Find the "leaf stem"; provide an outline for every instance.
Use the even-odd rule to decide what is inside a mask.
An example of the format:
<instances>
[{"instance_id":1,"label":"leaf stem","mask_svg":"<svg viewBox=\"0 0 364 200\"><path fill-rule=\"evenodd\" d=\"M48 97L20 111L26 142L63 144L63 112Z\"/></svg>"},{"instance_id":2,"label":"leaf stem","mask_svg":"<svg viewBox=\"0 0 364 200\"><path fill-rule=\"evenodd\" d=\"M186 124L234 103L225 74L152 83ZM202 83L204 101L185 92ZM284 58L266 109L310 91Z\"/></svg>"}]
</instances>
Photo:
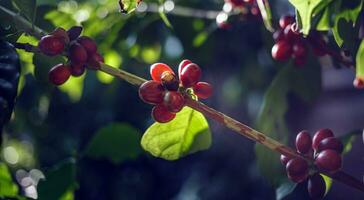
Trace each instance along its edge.
<instances>
[{"instance_id":1,"label":"leaf stem","mask_svg":"<svg viewBox=\"0 0 364 200\"><path fill-rule=\"evenodd\" d=\"M204 115L241 135L261 144L272 150L289 157L296 157L302 158L310 162L313 162L312 158L306 157L297 153L291 148L287 146L240 122L200 102L186 97L186 105L200 112ZM135 86L139 86L147 80L125 71L102 63L100 63L100 70L108 74L119 78ZM38 39L45 35L45 32L39 28L35 26L19 15L1 6L0 7L0 12L2 12L13 18L16 23L22 27L25 32L38 38ZM340 170L339 172L332 174L321 172L328 176L345 184L364 192L364 184L360 181ZM38 52L37 48L28 44L16 44L17 47L32 52Z\"/></svg>"}]
</instances>

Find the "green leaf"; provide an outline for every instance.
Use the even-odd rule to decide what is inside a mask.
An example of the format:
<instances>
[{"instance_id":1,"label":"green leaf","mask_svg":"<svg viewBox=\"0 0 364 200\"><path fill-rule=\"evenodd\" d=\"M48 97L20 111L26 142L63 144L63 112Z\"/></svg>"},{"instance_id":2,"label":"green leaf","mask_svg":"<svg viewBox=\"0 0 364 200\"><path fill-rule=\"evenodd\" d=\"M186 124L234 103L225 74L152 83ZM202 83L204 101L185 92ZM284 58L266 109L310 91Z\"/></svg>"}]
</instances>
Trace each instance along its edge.
<instances>
[{"instance_id":1,"label":"green leaf","mask_svg":"<svg viewBox=\"0 0 364 200\"><path fill-rule=\"evenodd\" d=\"M316 26L316 30L321 31L327 31L331 28L330 23L330 16L331 18L330 13L331 15L330 11L330 7L327 7L323 12L323 13L317 25Z\"/></svg>"},{"instance_id":2,"label":"green leaf","mask_svg":"<svg viewBox=\"0 0 364 200\"><path fill-rule=\"evenodd\" d=\"M327 194L331 188L333 180L329 177L323 174L320 174L323 178L325 182L326 188L325 194Z\"/></svg>"},{"instance_id":3,"label":"green leaf","mask_svg":"<svg viewBox=\"0 0 364 200\"><path fill-rule=\"evenodd\" d=\"M140 2L141 4L142 0L119 0L119 4L120 10L122 13L128 14L134 11L139 4Z\"/></svg>"},{"instance_id":4,"label":"green leaf","mask_svg":"<svg viewBox=\"0 0 364 200\"><path fill-rule=\"evenodd\" d=\"M356 77L361 79L364 80L364 40L362 40L360 44L359 48L356 55Z\"/></svg>"},{"instance_id":5,"label":"green leaf","mask_svg":"<svg viewBox=\"0 0 364 200\"><path fill-rule=\"evenodd\" d=\"M297 10L302 21L301 20L302 26L302 30L305 35L307 35L308 34L311 27L311 22L313 17L325 8L332 0L289 0L289 1Z\"/></svg>"},{"instance_id":6,"label":"green leaf","mask_svg":"<svg viewBox=\"0 0 364 200\"><path fill-rule=\"evenodd\" d=\"M34 22L34 21L36 14L36 0L12 0L15 5L19 10L29 21Z\"/></svg>"},{"instance_id":7,"label":"green leaf","mask_svg":"<svg viewBox=\"0 0 364 200\"><path fill-rule=\"evenodd\" d=\"M207 122L204 116L200 113L186 106L182 111L178 113L175 119L168 123L155 123L149 127L143 136L141 143L143 148L154 156L168 160L175 160L192 153L203 150L208 149L211 144L211 133Z\"/></svg>"},{"instance_id":8,"label":"green leaf","mask_svg":"<svg viewBox=\"0 0 364 200\"><path fill-rule=\"evenodd\" d=\"M53 200L59 199L71 190L73 191L77 186L76 175L76 163L74 159L69 159L62 162L57 165L45 173L46 181L40 181L38 185L38 190L39 200L46 200L55 199Z\"/></svg>"},{"instance_id":9,"label":"green leaf","mask_svg":"<svg viewBox=\"0 0 364 200\"><path fill-rule=\"evenodd\" d=\"M260 10L260 12L262 16L263 21L266 28L268 30L272 32L274 31L272 24L272 16L270 6L268 1L262 0L257 0L257 3Z\"/></svg>"},{"instance_id":10,"label":"green leaf","mask_svg":"<svg viewBox=\"0 0 364 200\"><path fill-rule=\"evenodd\" d=\"M285 144L288 142L289 136L289 131L286 123L285 116L289 108L287 97L290 93L294 94L306 102L309 102L316 98L320 92L321 79L320 76L320 68L314 63L309 63L303 67L305 68L299 68L292 66L288 66L281 69L267 90L264 99L263 105L257 121L257 128L268 136L273 138ZM279 155L263 146L258 144L256 146L257 163L263 176L266 177L269 182L275 186L280 185L284 180L286 176L282 166L279 160Z\"/></svg>"},{"instance_id":11,"label":"green leaf","mask_svg":"<svg viewBox=\"0 0 364 200\"><path fill-rule=\"evenodd\" d=\"M125 160L137 158L143 151L140 145L141 133L133 127L127 124L121 123L113 123L102 128L95 134L89 143L86 149L86 155L93 158L97 159L104 158L108 159L114 163L118 164Z\"/></svg>"},{"instance_id":12,"label":"green leaf","mask_svg":"<svg viewBox=\"0 0 364 200\"><path fill-rule=\"evenodd\" d=\"M335 15L334 20L333 33L335 40L339 47L343 45L345 38L347 38L351 36L345 37L345 32L353 28L355 24L363 6L363 0L351 0L350 3L346 2L347 1L342 1L341 6L337 14ZM348 25L345 24L347 23Z\"/></svg>"},{"instance_id":13,"label":"green leaf","mask_svg":"<svg viewBox=\"0 0 364 200\"><path fill-rule=\"evenodd\" d=\"M19 191L17 184L14 183L11 176L10 172L6 164L1 162L0 163L0 196L1 198L8 197L16 197L18 193L18 189Z\"/></svg>"},{"instance_id":14,"label":"green leaf","mask_svg":"<svg viewBox=\"0 0 364 200\"><path fill-rule=\"evenodd\" d=\"M281 200L283 199L293 192L297 185L298 184L291 181L287 180L276 189L276 200Z\"/></svg>"}]
</instances>

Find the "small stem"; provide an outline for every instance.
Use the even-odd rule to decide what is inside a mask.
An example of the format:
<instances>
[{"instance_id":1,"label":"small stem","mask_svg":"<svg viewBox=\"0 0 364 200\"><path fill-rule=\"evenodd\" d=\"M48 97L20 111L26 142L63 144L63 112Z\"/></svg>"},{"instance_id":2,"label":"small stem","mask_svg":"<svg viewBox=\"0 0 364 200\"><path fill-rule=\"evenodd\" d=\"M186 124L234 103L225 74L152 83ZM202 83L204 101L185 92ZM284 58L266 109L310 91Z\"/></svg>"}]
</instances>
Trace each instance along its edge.
<instances>
[{"instance_id":1,"label":"small stem","mask_svg":"<svg viewBox=\"0 0 364 200\"><path fill-rule=\"evenodd\" d=\"M16 43L15 42L14 47L18 49L22 49L28 52L39 53L40 53L39 49L35 46L32 45L28 43Z\"/></svg>"},{"instance_id":2,"label":"small stem","mask_svg":"<svg viewBox=\"0 0 364 200\"><path fill-rule=\"evenodd\" d=\"M200 102L194 100L190 98L186 98L186 105L200 112L204 115L219 123L236 132L246 137L267 147L272 150L289 157L302 158L310 162L313 162L312 158L306 157L296 153L293 149L287 146L240 122L220 112L215 110ZM132 85L139 86L147 80L125 71L117 68L115 68L106 64L100 63L100 70L108 74L119 78L126 81ZM45 32L28 22L22 17L18 15L7 9L0 6L0 11L14 18L17 24L22 24L23 28L27 33L36 37L39 39L41 36L45 35ZM359 190L364 191L364 184L360 181L349 175L341 171L334 174L324 173L326 175L332 178L348 185ZM16 44L19 48L27 50L31 52L36 52L39 50L33 46L28 46L31 44Z\"/></svg>"}]
</instances>

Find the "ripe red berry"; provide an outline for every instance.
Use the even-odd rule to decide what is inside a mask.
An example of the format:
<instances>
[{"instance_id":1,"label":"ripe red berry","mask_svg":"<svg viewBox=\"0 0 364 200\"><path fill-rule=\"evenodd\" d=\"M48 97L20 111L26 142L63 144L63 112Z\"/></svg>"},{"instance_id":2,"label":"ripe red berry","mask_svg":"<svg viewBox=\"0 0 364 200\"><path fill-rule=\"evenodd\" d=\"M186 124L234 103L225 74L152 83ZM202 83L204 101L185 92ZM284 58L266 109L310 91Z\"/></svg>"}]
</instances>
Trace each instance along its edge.
<instances>
[{"instance_id":1,"label":"ripe red berry","mask_svg":"<svg viewBox=\"0 0 364 200\"><path fill-rule=\"evenodd\" d=\"M97 51L97 46L94 40L89 37L85 36L82 36L78 38L77 41L80 44L84 47L88 54L89 55L95 54Z\"/></svg>"},{"instance_id":2,"label":"ripe red berry","mask_svg":"<svg viewBox=\"0 0 364 200\"><path fill-rule=\"evenodd\" d=\"M203 82L198 82L194 87L193 85L193 89L195 96L196 94L199 98L203 99L206 99L210 97L212 95L213 91L212 87L209 83Z\"/></svg>"},{"instance_id":3,"label":"ripe red berry","mask_svg":"<svg viewBox=\"0 0 364 200\"><path fill-rule=\"evenodd\" d=\"M187 59L184 59L179 65L178 70L178 74L181 74L182 71L187 65L192 63L193 62Z\"/></svg>"},{"instance_id":4,"label":"ripe red berry","mask_svg":"<svg viewBox=\"0 0 364 200\"><path fill-rule=\"evenodd\" d=\"M290 24L291 25L287 25L284 29L284 33L285 39L292 42L297 40L300 39L299 34L299 33L294 31L294 28L291 27L294 27Z\"/></svg>"},{"instance_id":5,"label":"ripe red berry","mask_svg":"<svg viewBox=\"0 0 364 200\"><path fill-rule=\"evenodd\" d=\"M280 159L281 163L285 166L286 166L286 164L292 159L290 158L289 157L282 154L281 154Z\"/></svg>"},{"instance_id":6,"label":"ripe red berry","mask_svg":"<svg viewBox=\"0 0 364 200\"><path fill-rule=\"evenodd\" d=\"M342 160L341 156L337 151L329 149L328 149L319 153L316 158L314 164L321 170L327 172L333 173L340 169L342 165Z\"/></svg>"},{"instance_id":7,"label":"ripe red berry","mask_svg":"<svg viewBox=\"0 0 364 200\"><path fill-rule=\"evenodd\" d=\"M353 83L354 87L358 89L364 89L364 79L363 79L359 77L355 78L355 79Z\"/></svg>"},{"instance_id":8,"label":"ripe red berry","mask_svg":"<svg viewBox=\"0 0 364 200\"><path fill-rule=\"evenodd\" d=\"M174 119L176 115L177 114L169 112L167 108L164 105L160 104L158 105L156 105L152 110L152 116L154 120L160 123L166 123Z\"/></svg>"},{"instance_id":9,"label":"ripe red berry","mask_svg":"<svg viewBox=\"0 0 364 200\"><path fill-rule=\"evenodd\" d=\"M104 63L104 59L103 56L96 52L97 53L91 54L93 55L88 55L87 66L90 69L96 70L100 69L100 63Z\"/></svg>"},{"instance_id":10,"label":"ripe red berry","mask_svg":"<svg viewBox=\"0 0 364 200\"><path fill-rule=\"evenodd\" d=\"M169 91L165 93L163 104L165 105L168 110L169 111L173 113L177 113L177 112L181 111L185 104L185 100L183 96L178 92L174 91Z\"/></svg>"},{"instance_id":11,"label":"ripe red berry","mask_svg":"<svg viewBox=\"0 0 364 200\"><path fill-rule=\"evenodd\" d=\"M293 46L293 55L296 57L306 57L307 55L307 48L303 42L296 42Z\"/></svg>"},{"instance_id":12,"label":"ripe red berry","mask_svg":"<svg viewBox=\"0 0 364 200\"><path fill-rule=\"evenodd\" d=\"M71 74L70 71L69 67L63 64L59 64L50 69L49 74L48 72L48 77L50 82L56 85L61 85L66 82L69 78Z\"/></svg>"},{"instance_id":13,"label":"ripe red berry","mask_svg":"<svg viewBox=\"0 0 364 200\"><path fill-rule=\"evenodd\" d=\"M195 85L200 79L201 75L201 71L200 67L196 64L194 63L190 63L182 70L179 77L182 84L185 88L189 88Z\"/></svg>"},{"instance_id":14,"label":"ripe red berry","mask_svg":"<svg viewBox=\"0 0 364 200\"><path fill-rule=\"evenodd\" d=\"M162 85L168 90L175 91L177 91L179 87L179 82L175 74L170 72L171 71L166 71L162 73L161 78Z\"/></svg>"},{"instance_id":15,"label":"ripe red berry","mask_svg":"<svg viewBox=\"0 0 364 200\"><path fill-rule=\"evenodd\" d=\"M308 153L311 149L312 145L312 142L311 137L308 131L302 131L296 136L296 140L295 142L297 151L302 154L304 154Z\"/></svg>"},{"instance_id":16,"label":"ripe red berry","mask_svg":"<svg viewBox=\"0 0 364 200\"><path fill-rule=\"evenodd\" d=\"M75 40L79 37L81 33L83 28L79 26L74 26L72 27L68 30L67 31L69 38L71 41Z\"/></svg>"},{"instance_id":17,"label":"ripe red berry","mask_svg":"<svg viewBox=\"0 0 364 200\"><path fill-rule=\"evenodd\" d=\"M38 45L39 50L44 54L50 56L55 56L60 54L63 52L65 45L64 41L62 38L50 35L45 35L47 36L42 37Z\"/></svg>"},{"instance_id":18,"label":"ripe red berry","mask_svg":"<svg viewBox=\"0 0 364 200\"><path fill-rule=\"evenodd\" d=\"M301 158L294 158L287 162L286 169L289 180L290 179L293 181L298 183L303 181L307 178L308 174L308 163L304 160Z\"/></svg>"},{"instance_id":19,"label":"ripe red berry","mask_svg":"<svg viewBox=\"0 0 364 200\"><path fill-rule=\"evenodd\" d=\"M276 42L283 40L284 40L284 33L282 29L280 29L276 31L273 33L273 38L275 41Z\"/></svg>"},{"instance_id":20,"label":"ripe red berry","mask_svg":"<svg viewBox=\"0 0 364 200\"><path fill-rule=\"evenodd\" d=\"M60 27L57 28L52 32L49 34L54 36L57 37L62 38L65 44L68 44L70 41L69 37L65 29L64 29Z\"/></svg>"},{"instance_id":21,"label":"ripe red berry","mask_svg":"<svg viewBox=\"0 0 364 200\"><path fill-rule=\"evenodd\" d=\"M86 63L88 58L87 53L84 47L82 46L78 43L74 43L70 46L69 53L69 58L73 64L74 63L77 64L82 65Z\"/></svg>"},{"instance_id":22,"label":"ripe red berry","mask_svg":"<svg viewBox=\"0 0 364 200\"><path fill-rule=\"evenodd\" d=\"M279 24L282 29L283 29L287 26L293 23L294 21L295 23L295 18L292 16L286 15L288 16L282 16L279 21Z\"/></svg>"},{"instance_id":23,"label":"ripe red berry","mask_svg":"<svg viewBox=\"0 0 364 200\"><path fill-rule=\"evenodd\" d=\"M333 137L334 136L333 132L329 129L322 129L318 131L317 131L314 136L312 142L312 148L315 150L317 150L319 143L324 139L329 137Z\"/></svg>"},{"instance_id":24,"label":"ripe red berry","mask_svg":"<svg viewBox=\"0 0 364 200\"><path fill-rule=\"evenodd\" d=\"M173 74L174 74L173 70L167 65L163 63L157 63L153 64L150 68L150 74L153 80L160 82L161 82L161 77L163 73L164 72L168 71L172 73Z\"/></svg>"},{"instance_id":25,"label":"ripe red berry","mask_svg":"<svg viewBox=\"0 0 364 200\"><path fill-rule=\"evenodd\" d=\"M340 140L335 137L330 137L323 139L319 144L317 149L318 151L319 152L329 149L337 151L340 155L342 153L343 149L343 145Z\"/></svg>"},{"instance_id":26,"label":"ripe red berry","mask_svg":"<svg viewBox=\"0 0 364 200\"><path fill-rule=\"evenodd\" d=\"M85 67L84 65L72 64L70 66L70 71L72 76L77 77L82 76L85 72Z\"/></svg>"},{"instance_id":27,"label":"ripe red berry","mask_svg":"<svg viewBox=\"0 0 364 200\"><path fill-rule=\"evenodd\" d=\"M325 182L323 178L319 173L315 173L315 174L309 177L308 181L308 185L307 185L309 196L313 199L322 199L325 195L326 190L326 186Z\"/></svg>"},{"instance_id":28,"label":"ripe red berry","mask_svg":"<svg viewBox=\"0 0 364 200\"><path fill-rule=\"evenodd\" d=\"M164 91L165 92L163 87L160 83L156 81L151 80L142 84L139 89L139 96L145 103L154 104L159 104L163 102L164 95Z\"/></svg>"},{"instance_id":29,"label":"ripe red berry","mask_svg":"<svg viewBox=\"0 0 364 200\"><path fill-rule=\"evenodd\" d=\"M244 1L242 0L226 0L224 1L230 3L235 7L239 7L244 5Z\"/></svg>"},{"instance_id":30,"label":"ripe red berry","mask_svg":"<svg viewBox=\"0 0 364 200\"><path fill-rule=\"evenodd\" d=\"M290 57L292 53L292 49L290 43L286 41L282 40L283 41L278 41L272 48L272 57L276 60L280 61L284 61L290 58Z\"/></svg>"}]
</instances>

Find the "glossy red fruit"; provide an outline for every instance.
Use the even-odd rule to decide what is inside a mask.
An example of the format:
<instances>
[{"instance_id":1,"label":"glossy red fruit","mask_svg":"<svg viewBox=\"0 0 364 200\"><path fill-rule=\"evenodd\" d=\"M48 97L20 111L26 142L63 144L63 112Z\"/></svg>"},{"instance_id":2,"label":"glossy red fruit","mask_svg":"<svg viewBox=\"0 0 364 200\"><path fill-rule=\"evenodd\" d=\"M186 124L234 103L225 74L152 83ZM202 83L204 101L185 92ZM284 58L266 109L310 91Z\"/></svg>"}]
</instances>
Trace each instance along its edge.
<instances>
[{"instance_id":1,"label":"glossy red fruit","mask_svg":"<svg viewBox=\"0 0 364 200\"><path fill-rule=\"evenodd\" d=\"M179 81L174 73L171 73L170 71L166 71L162 73L161 78L162 85L168 90L173 91L177 91L179 87Z\"/></svg>"},{"instance_id":2,"label":"glossy red fruit","mask_svg":"<svg viewBox=\"0 0 364 200\"><path fill-rule=\"evenodd\" d=\"M153 64L150 68L150 74L153 80L160 82L161 82L161 76L163 73L164 72L168 71L172 73L173 74L174 74L173 70L167 65L163 63L157 63Z\"/></svg>"},{"instance_id":3,"label":"glossy red fruit","mask_svg":"<svg viewBox=\"0 0 364 200\"><path fill-rule=\"evenodd\" d=\"M176 113L180 111L181 111L185 104L185 100L183 96L178 92L174 91L169 91L165 93L164 98L163 104L167 107L168 111L173 112L171 113Z\"/></svg>"},{"instance_id":4,"label":"glossy red fruit","mask_svg":"<svg viewBox=\"0 0 364 200\"><path fill-rule=\"evenodd\" d=\"M319 152L329 149L337 151L340 155L342 153L343 149L343 145L341 141L338 138L334 137L330 137L323 139L319 144L317 149L318 151Z\"/></svg>"},{"instance_id":5,"label":"glossy red fruit","mask_svg":"<svg viewBox=\"0 0 364 200\"><path fill-rule=\"evenodd\" d=\"M69 78L71 74L70 71L69 67L63 64L59 64L50 69L50 70L48 74L49 81L55 85L61 85L66 82Z\"/></svg>"},{"instance_id":6,"label":"glossy red fruit","mask_svg":"<svg viewBox=\"0 0 364 200\"><path fill-rule=\"evenodd\" d=\"M299 183L303 181L307 178L309 170L308 169L308 163L304 160L300 158L294 158L287 162L286 169L288 177L288 178L297 183Z\"/></svg>"},{"instance_id":7,"label":"glossy red fruit","mask_svg":"<svg viewBox=\"0 0 364 200\"><path fill-rule=\"evenodd\" d=\"M169 112L167 108L164 105L160 104L158 105L156 105L152 110L152 116L154 120L160 123L166 123L174 119L176 115L177 114Z\"/></svg>"},{"instance_id":8,"label":"glossy red fruit","mask_svg":"<svg viewBox=\"0 0 364 200\"><path fill-rule=\"evenodd\" d=\"M296 42L293 46L293 55L296 57L305 57L307 56L307 52L308 52L307 48L303 42Z\"/></svg>"},{"instance_id":9,"label":"glossy red fruit","mask_svg":"<svg viewBox=\"0 0 364 200\"><path fill-rule=\"evenodd\" d=\"M358 77L356 78L355 79L353 83L354 87L358 89L364 89L364 79Z\"/></svg>"},{"instance_id":10,"label":"glossy red fruit","mask_svg":"<svg viewBox=\"0 0 364 200\"><path fill-rule=\"evenodd\" d=\"M165 92L163 87L160 83L156 81L151 80L142 84L139 89L139 96L145 103L154 104L159 104L163 102Z\"/></svg>"},{"instance_id":11,"label":"glossy red fruit","mask_svg":"<svg viewBox=\"0 0 364 200\"><path fill-rule=\"evenodd\" d=\"M230 3L235 7L239 7L244 5L244 1L242 0L226 0L224 1Z\"/></svg>"},{"instance_id":12,"label":"glossy red fruit","mask_svg":"<svg viewBox=\"0 0 364 200\"><path fill-rule=\"evenodd\" d=\"M318 131L317 131L314 136L312 142L312 148L315 150L317 150L319 143L324 139L330 137L334 137L334 136L333 132L329 129L322 129Z\"/></svg>"},{"instance_id":13,"label":"glossy red fruit","mask_svg":"<svg viewBox=\"0 0 364 200\"><path fill-rule=\"evenodd\" d=\"M213 88L212 87L209 83L205 82L198 82L194 87L193 85L193 89L195 96L196 94L199 98L204 99L206 99L210 97L211 96L213 92Z\"/></svg>"},{"instance_id":14,"label":"glossy red fruit","mask_svg":"<svg viewBox=\"0 0 364 200\"><path fill-rule=\"evenodd\" d=\"M308 131L302 131L296 136L296 140L295 142L297 151L302 154L306 154L311 150L312 146L312 142L311 137Z\"/></svg>"},{"instance_id":15,"label":"glossy red fruit","mask_svg":"<svg viewBox=\"0 0 364 200\"><path fill-rule=\"evenodd\" d=\"M49 35L42 37L38 45L39 50L44 54L50 56L54 56L58 55L62 53L65 47L65 43L63 39L62 38L50 35Z\"/></svg>"},{"instance_id":16,"label":"glossy red fruit","mask_svg":"<svg viewBox=\"0 0 364 200\"><path fill-rule=\"evenodd\" d=\"M290 58L290 57L292 53L292 49L290 43L284 40L277 42L272 48L272 56L275 60L280 61L284 61Z\"/></svg>"},{"instance_id":17,"label":"glossy red fruit","mask_svg":"<svg viewBox=\"0 0 364 200\"><path fill-rule=\"evenodd\" d=\"M73 64L74 63L80 65L82 65L86 63L88 58L87 53L84 47L78 43L74 43L70 46L69 53L69 58Z\"/></svg>"},{"instance_id":18,"label":"glossy red fruit","mask_svg":"<svg viewBox=\"0 0 364 200\"><path fill-rule=\"evenodd\" d=\"M82 76L85 72L85 66L83 65L71 64L70 67L70 71L72 76L77 77L78 77Z\"/></svg>"},{"instance_id":19,"label":"glossy red fruit","mask_svg":"<svg viewBox=\"0 0 364 200\"><path fill-rule=\"evenodd\" d=\"M284 40L284 33L282 29L280 29L276 31L273 33L273 38L275 41L276 42L283 40Z\"/></svg>"},{"instance_id":20,"label":"glossy red fruit","mask_svg":"<svg viewBox=\"0 0 364 200\"><path fill-rule=\"evenodd\" d=\"M60 27L57 28L52 32L49 34L54 36L57 37L62 38L65 44L68 44L70 41L69 37L66 30Z\"/></svg>"},{"instance_id":21,"label":"glossy red fruit","mask_svg":"<svg viewBox=\"0 0 364 200\"><path fill-rule=\"evenodd\" d=\"M292 16L286 15L288 16L282 16L279 21L279 24L282 29L283 29L289 25L295 22L295 18Z\"/></svg>"},{"instance_id":22,"label":"glossy red fruit","mask_svg":"<svg viewBox=\"0 0 364 200\"><path fill-rule=\"evenodd\" d=\"M319 173L315 173L315 174L309 177L307 187L309 195L312 199L322 199L325 195L326 190L326 186L325 182L323 178Z\"/></svg>"},{"instance_id":23,"label":"glossy red fruit","mask_svg":"<svg viewBox=\"0 0 364 200\"><path fill-rule=\"evenodd\" d=\"M94 40L89 37L85 36L82 36L78 38L77 41L80 44L84 47L88 54L89 55L95 54L97 51L97 46Z\"/></svg>"},{"instance_id":24,"label":"glossy red fruit","mask_svg":"<svg viewBox=\"0 0 364 200\"><path fill-rule=\"evenodd\" d=\"M178 74L181 74L182 71L187 65L192 63L193 62L188 59L184 59L179 65L178 70Z\"/></svg>"},{"instance_id":25,"label":"glossy red fruit","mask_svg":"<svg viewBox=\"0 0 364 200\"><path fill-rule=\"evenodd\" d=\"M69 38L71 41L75 40L79 37L81 33L83 28L80 26L75 26L71 27L68 31L67 29L67 33L69 37Z\"/></svg>"},{"instance_id":26,"label":"glossy red fruit","mask_svg":"<svg viewBox=\"0 0 364 200\"><path fill-rule=\"evenodd\" d=\"M190 63L182 70L180 76L180 80L182 84L185 88L189 88L192 87L200 80L201 76L202 73L200 68L197 64L193 63Z\"/></svg>"},{"instance_id":27,"label":"glossy red fruit","mask_svg":"<svg viewBox=\"0 0 364 200\"><path fill-rule=\"evenodd\" d=\"M300 39L300 37L299 33L294 31L293 27L290 23L290 25L287 25L284 29L284 35L286 40L293 42Z\"/></svg>"},{"instance_id":28,"label":"glossy red fruit","mask_svg":"<svg viewBox=\"0 0 364 200\"><path fill-rule=\"evenodd\" d=\"M286 164L292 159L290 158L289 157L282 154L281 154L280 159L281 163L285 166L286 166Z\"/></svg>"},{"instance_id":29,"label":"glossy red fruit","mask_svg":"<svg viewBox=\"0 0 364 200\"><path fill-rule=\"evenodd\" d=\"M333 173L339 170L342 166L342 160L341 156L337 151L329 149L328 149L319 153L316 158L314 164L321 170L327 172Z\"/></svg>"},{"instance_id":30,"label":"glossy red fruit","mask_svg":"<svg viewBox=\"0 0 364 200\"><path fill-rule=\"evenodd\" d=\"M90 69L96 70L100 69L100 63L104 63L104 59L103 56L96 52L97 53L91 54L93 55L88 55L87 66Z\"/></svg>"}]
</instances>

